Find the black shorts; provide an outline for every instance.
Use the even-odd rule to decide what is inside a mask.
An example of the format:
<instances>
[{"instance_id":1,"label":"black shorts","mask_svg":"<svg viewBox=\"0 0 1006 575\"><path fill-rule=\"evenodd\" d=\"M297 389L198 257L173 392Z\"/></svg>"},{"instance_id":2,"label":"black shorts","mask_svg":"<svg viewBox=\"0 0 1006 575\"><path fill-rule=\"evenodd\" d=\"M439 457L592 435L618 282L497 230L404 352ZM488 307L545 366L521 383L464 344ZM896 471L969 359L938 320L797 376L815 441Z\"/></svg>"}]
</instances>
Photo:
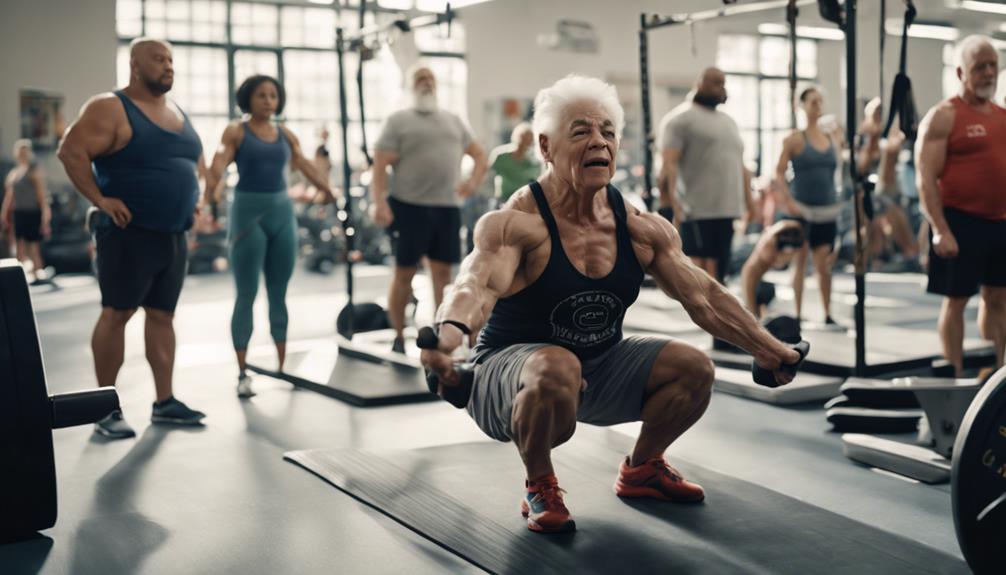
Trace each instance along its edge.
<instances>
[{"instance_id":1,"label":"black shorts","mask_svg":"<svg viewBox=\"0 0 1006 575\"><path fill-rule=\"evenodd\" d=\"M800 222L803 228L805 240L811 249L826 245L833 250L836 237L837 237L837 221L812 223L800 217L788 216L784 216L781 220L790 220Z\"/></svg>"},{"instance_id":2,"label":"black shorts","mask_svg":"<svg viewBox=\"0 0 1006 575\"><path fill-rule=\"evenodd\" d=\"M394 218L391 229L394 241L396 265L404 267L414 267L424 255L432 260L449 263L458 263L461 259L461 242L460 237L461 221L460 208L445 206L426 206L407 203L389 197L388 202Z\"/></svg>"},{"instance_id":3,"label":"black shorts","mask_svg":"<svg viewBox=\"0 0 1006 575\"><path fill-rule=\"evenodd\" d=\"M124 229L113 226L102 226L96 229L97 276L102 297L102 306L120 310L134 309L142 306L169 312L174 312L183 285L187 266L187 245L185 233L160 232L130 226Z\"/></svg>"},{"instance_id":4,"label":"black shorts","mask_svg":"<svg viewBox=\"0 0 1006 575\"><path fill-rule=\"evenodd\" d=\"M682 240L684 253L691 257L713 259L717 260L717 279L722 283L729 263L734 230L732 217L715 219L687 220L681 224L680 235Z\"/></svg>"},{"instance_id":5,"label":"black shorts","mask_svg":"<svg viewBox=\"0 0 1006 575\"><path fill-rule=\"evenodd\" d=\"M13 218L14 235L17 240L32 242L39 242L42 240L41 227L41 212L37 210L18 210L14 209Z\"/></svg>"},{"instance_id":6,"label":"black shorts","mask_svg":"<svg viewBox=\"0 0 1006 575\"><path fill-rule=\"evenodd\" d=\"M944 208L944 215L959 247L958 255L953 258L942 258L936 255L934 249L930 246L927 292L952 297L969 297L978 293L980 285L996 287L1006 286L1006 221L984 219L950 208Z\"/></svg>"}]
</instances>

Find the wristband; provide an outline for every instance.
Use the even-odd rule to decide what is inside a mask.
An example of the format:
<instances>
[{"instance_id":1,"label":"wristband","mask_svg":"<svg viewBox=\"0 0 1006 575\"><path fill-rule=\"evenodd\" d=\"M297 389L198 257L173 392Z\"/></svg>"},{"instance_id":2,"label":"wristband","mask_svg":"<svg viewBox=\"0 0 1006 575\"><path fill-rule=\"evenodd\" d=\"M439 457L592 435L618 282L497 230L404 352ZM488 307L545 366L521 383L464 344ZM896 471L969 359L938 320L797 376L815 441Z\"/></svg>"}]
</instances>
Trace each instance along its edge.
<instances>
[{"instance_id":1,"label":"wristband","mask_svg":"<svg viewBox=\"0 0 1006 575\"><path fill-rule=\"evenodd\" d=\"M439 333L439 327L445 324L448 324L453 326L460 330L464 335L470 335L471 331L469 327L463 323L458 321L452 320L443 320L435 324Z\"/></svg>"}]
</instances>

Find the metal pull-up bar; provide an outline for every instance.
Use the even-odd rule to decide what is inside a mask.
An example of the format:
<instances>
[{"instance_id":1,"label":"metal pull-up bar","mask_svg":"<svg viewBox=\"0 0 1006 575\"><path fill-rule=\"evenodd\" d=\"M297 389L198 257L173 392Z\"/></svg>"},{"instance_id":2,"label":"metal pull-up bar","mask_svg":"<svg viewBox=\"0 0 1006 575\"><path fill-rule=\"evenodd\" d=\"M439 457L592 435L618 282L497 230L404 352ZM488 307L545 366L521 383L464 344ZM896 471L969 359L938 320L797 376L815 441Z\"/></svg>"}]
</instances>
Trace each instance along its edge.
<instances>
[{"instance_id":1,"label":"metal pull-up bar","mask_svg":"<svg viewBox=\"0 0 1006 575\"><path fill-rule=\"evenodd\" d=\"M790 0L767 0L762 2L748 4L724 6L720 8L684 14L674 14L666 16L654 15L643 19L643 30L650 30L673 25L687 24L726 17L755 13L774 9L785 8L790 4ZM796 7L818 3L817 0L797 0Z\"/></svg>"}]
</instances>

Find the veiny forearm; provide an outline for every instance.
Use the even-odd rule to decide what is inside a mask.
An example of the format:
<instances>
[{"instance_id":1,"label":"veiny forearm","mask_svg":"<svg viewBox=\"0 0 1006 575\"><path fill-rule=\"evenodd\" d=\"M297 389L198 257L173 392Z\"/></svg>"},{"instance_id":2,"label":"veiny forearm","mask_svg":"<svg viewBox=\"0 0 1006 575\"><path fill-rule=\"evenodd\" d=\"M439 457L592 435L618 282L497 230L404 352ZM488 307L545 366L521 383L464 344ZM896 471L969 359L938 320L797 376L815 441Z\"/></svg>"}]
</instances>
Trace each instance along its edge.
<instances>
[{"instance_id":1,"label":"veiny forearm","mask_svg":"<svg viewBox=\"0 0 1006 575\"><path fill-rule=\"evenodd\" d=\"M468 326L473 333L477 333L484 325L498 297L472 274L460 273L453 286L448 292L436 315L437 321L452 320L461 322Z\"/></svg>"},{"instance_id":2,"label":"veiny forearm","mask_svg":"<svg viewBox=\"0 0 1006 575\"><path fill-rule=\"evenodd\" d=\"M723 287L710 279L705 291L705 300L697 305L685 306L692 320L700 327L715 337L728 341L743 348L753 356L769 363L778 359L783 353L783 346L760 325L751 313L744 308L737 299Z\"/></svg>"}]
</instances>

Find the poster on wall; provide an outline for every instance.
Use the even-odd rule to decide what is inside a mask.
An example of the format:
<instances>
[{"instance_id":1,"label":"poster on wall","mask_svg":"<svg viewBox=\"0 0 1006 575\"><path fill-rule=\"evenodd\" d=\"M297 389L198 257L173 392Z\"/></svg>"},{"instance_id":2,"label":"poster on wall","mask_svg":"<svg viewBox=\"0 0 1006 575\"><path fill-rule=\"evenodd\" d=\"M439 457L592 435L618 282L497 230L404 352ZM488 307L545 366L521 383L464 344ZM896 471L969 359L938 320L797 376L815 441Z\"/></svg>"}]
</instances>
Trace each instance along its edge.
<instances>
[{"instance_id":1,"label":"poster on wall","mask_svg":"<svg viewBox=\"0 0 1006 575\"><path fill-rule=\"evenodd\" d=\"M20 90L20 110L21 138L31 139L35 150L55 149L62 137L65 126L65 121L63 115L64 97L60 94L35 90Z\"/></svg>"}]
</instances>

